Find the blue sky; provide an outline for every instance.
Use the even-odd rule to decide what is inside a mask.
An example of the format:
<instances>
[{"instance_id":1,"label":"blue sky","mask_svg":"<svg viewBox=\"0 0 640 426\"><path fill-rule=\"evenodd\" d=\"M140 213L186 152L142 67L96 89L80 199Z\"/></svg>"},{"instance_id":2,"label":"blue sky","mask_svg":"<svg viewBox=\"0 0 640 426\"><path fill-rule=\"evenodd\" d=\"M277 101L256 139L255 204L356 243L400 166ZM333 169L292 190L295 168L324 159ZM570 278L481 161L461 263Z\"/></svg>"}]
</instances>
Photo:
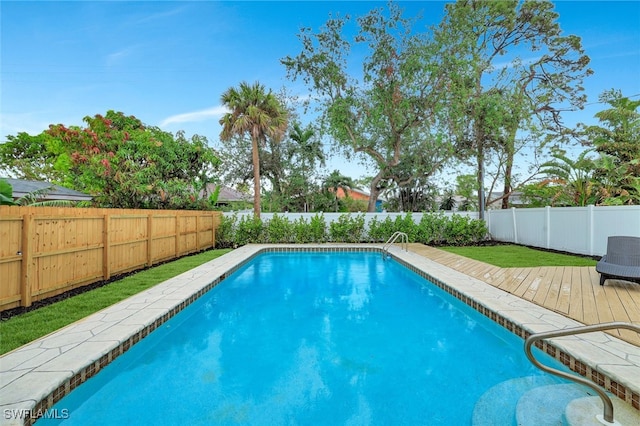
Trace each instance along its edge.
<instances>
[{"instance_id":1,"label":"blue sky","mask_svg":"<svg viewBox=\"0 0 640 426\"><path fill-rule=\"evenodd\" d=\"M385 7L385 1L209 1L187 2L163 1L105 1L41 2L1 0L0 5L0 140L23 131L32 134L41 133L49 124L82 125L83 116L107 113L110 109L134 115L147 124L172 132L183 130L188 135L205 135L213 146L218 146L219 120L221 113L220 96L226 89L244 81L261 83L276 92L285 85L290 93L305 93L302 84L288 81L280 59L288 55L295 56L300 50L298 31L303 25L318 29L332 13L362 15L374 7ZM636 99L640 96L640 1L555 1L563 33L579 35L595 73L584 82L590 105L583 111L566 116L566 123L584 122L596 124L593 114L604 107L596 102L602 90L615 88ZM432 1L399 2L409 16L422 10L424 25L433 25L441 20L444 2ZM355 178L368 174L364 168L337 158L327 165Z\"/></svg>"}]
</instances>

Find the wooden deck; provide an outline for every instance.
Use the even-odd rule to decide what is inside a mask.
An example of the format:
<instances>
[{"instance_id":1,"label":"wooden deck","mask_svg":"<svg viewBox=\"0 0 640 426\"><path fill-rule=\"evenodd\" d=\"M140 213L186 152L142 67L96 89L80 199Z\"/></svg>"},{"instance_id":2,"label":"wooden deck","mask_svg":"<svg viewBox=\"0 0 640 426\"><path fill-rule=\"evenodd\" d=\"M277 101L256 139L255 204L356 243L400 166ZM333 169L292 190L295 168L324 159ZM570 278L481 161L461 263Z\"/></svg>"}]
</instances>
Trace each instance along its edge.
<instances>
[{"instance_id":1,"label":"wooden deck","mask_svg":"<svg viewBox=\"0 0 640 426\"><path fill-rule=\"evenodd\" d=\"M604 286L599 286L599 276L594 267L546 267L524 268L502 268L453 254L421 244L408 244L411 251L529 301L588 325L616 321L640 324L640 285L618 280L608 280ZM640 347L640 334L627 330L613 330L611 334Z\"/></svg>"}]
</instances>

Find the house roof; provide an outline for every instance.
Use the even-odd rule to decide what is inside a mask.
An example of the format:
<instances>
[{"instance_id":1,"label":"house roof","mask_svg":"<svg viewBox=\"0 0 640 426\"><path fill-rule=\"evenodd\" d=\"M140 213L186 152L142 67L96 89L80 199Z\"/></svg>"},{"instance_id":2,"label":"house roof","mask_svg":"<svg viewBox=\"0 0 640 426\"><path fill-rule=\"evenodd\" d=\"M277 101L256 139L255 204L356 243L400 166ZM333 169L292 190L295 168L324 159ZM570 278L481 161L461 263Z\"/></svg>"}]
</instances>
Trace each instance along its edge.
<instances>
[{"instance_id":1,"label":"house roof","mask_svg":"<svg viewBox=\"0 0 640 426\"><path fill-rule=\"evenodd\" d=\"M252 195L241 192L229 187L221 186L217 201L219 203L225 203L242 201L244 202L253 203L253 199ZM212 184L207 184L207 194L213 194L217 186L218 185ZM203 191L200 191L200 197L204 196Z\"/></svg>"},{"instance_id":2,"label":"house roof","mask_svg":"<svg viewBox=\"0 0 640 426\"><path fill-rule=\"evenodd\" d=\"M44 200L57 200L80 201L90 201L92 196L81 192L46 182L16 179L10 178L1 178L11 185L13 190L13 198L18 199L26 195L35 191L40 191L49 188L52 189L42 196L37 198Z\"/></svg>"}]
</instances>

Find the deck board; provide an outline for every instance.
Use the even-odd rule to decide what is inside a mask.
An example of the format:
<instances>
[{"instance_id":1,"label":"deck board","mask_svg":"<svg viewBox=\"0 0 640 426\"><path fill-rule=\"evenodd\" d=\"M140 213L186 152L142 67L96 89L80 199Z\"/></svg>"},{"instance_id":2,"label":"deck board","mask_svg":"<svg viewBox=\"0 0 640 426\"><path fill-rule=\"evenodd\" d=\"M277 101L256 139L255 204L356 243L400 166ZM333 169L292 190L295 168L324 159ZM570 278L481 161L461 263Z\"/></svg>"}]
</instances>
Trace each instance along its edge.
<instances>
[{"instance_id":1,"label":"deck board","mask_svg":"<svg viewBox=\"0 0 640 426\"><path fill-rule=\"evenodd\" d=\"M604 286L599 286L599 276L594 267L545 267L523 268L502 268L460 256L421 244L413 243L408 245L411 251L489 284L502 290L588 325L614 321L631 322L640 325L640 285L618 280L608 280ZM625 330L612 330L611 334L640 347L640 334Z\"/></svg>"}]
</instances>

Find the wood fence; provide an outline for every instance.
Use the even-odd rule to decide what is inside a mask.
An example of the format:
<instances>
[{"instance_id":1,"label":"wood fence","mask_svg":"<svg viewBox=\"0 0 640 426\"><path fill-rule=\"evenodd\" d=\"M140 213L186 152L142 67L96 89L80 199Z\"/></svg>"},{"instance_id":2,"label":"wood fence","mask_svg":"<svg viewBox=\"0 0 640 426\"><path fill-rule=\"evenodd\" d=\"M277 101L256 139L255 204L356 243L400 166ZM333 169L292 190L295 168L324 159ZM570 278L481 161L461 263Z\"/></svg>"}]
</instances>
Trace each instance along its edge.
<instances>
[{"instance_id":1,"label":"wood fence","mask_svg":"<svg viewBox=\"0 0 640 426\"><path fill-rule=\"evenodd\" d=\"M221 220L221 212L157 210L93 209L69 208L0 206L0 311L21 306L29 306L34 302L85 285L191 253L214 247L215 243L215 231Z\"/></svg>"}]
</instances>

